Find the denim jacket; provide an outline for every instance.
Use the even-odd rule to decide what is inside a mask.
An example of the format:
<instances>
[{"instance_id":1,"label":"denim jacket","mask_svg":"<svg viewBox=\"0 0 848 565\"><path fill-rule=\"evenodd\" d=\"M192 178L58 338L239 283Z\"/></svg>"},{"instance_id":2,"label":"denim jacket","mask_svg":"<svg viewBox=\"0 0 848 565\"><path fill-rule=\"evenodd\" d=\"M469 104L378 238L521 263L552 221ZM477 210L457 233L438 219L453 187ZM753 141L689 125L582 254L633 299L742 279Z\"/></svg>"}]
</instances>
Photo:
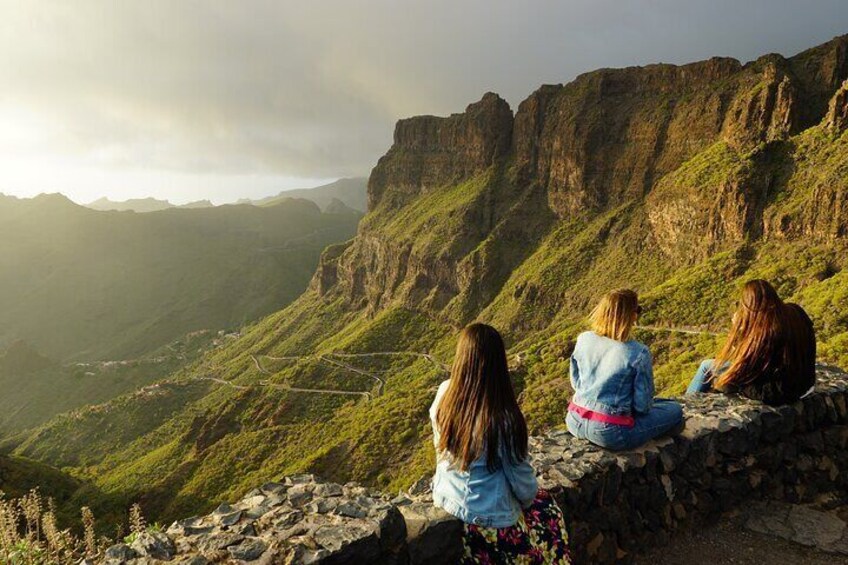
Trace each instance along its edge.
<instances>
[{"instance_id":1,"label":"denim jacket","mask_svg":"<svg viewBox=\"0 0 848 565\"><path fill-rule=\"evenodd\" d=\"M621 342L590 332L585 332L579 335L570 362L570 381L575 392L572 399L573 403L586 409L610 415L630 416L650 412L653 403L654 385L651 354L645 345L634 340Z\"/></svg>"},{"instance_id":2,"label":"denim jacket","mask_svg":"<svg viewBox=\"0 0 848 565\"><path fill-rule=\"evenodd\" d=\"M437 465L433 480L433 504L467 523L484 527L499 528L512 526L517 522L523 507L529 506L535 498L538 488L534 470L527 460L512 464L504 452L501 458L501 468L493 472L488 471L485 454L472 462L467 471L461 471L452 464L449 455L438 452L439 432L436 420L437 409L450 381L443 381L429 410L437 453Z\"/></svg>"}]
</instances>

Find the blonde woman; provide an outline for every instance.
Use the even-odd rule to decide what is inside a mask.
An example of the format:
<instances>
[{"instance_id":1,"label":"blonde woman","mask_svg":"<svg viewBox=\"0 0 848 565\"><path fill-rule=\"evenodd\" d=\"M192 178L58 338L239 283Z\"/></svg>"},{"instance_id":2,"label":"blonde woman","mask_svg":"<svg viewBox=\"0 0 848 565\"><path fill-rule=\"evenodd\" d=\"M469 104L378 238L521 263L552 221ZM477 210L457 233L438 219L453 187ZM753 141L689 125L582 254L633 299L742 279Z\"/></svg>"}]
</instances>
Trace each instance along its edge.
<instances>
[{"instance_id":1,"label":"blonde woman","mask_svg":"<svg viewBox=\"0 0 848 565\"><path fill-rule=\"evenodd\" d=\"M641 311L636 293L628 289L614 290L604 296L591 315L591 331L584 332L578 337L570 364L570 380L575 393L569 406L566 420L569 431L575 436L612 450L635 449L653 438L667 433L681 426L683 421L681 404L670 400L655 399L651 353L645 345L630 338L630 333Z\"/></svg>"}]
</instances>

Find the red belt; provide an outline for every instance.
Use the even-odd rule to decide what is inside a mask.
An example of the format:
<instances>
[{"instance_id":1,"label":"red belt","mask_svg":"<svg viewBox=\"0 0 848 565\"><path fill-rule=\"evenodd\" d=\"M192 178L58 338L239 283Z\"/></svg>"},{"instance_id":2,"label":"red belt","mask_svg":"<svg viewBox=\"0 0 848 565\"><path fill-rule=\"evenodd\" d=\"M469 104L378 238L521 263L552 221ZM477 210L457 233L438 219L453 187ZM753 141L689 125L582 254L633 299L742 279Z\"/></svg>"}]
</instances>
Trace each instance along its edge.
<instances>
[{"instance_id":1,"label":"red belt","mask_svg":"<svg viewBox=\"0 0 848 565\"><path fill-rule=\"evenodd\" d=\"M632 427L636 424L634 418L630 416L616 415L612 415L594 411L588 409L575 404L571 402L568 407L568 410L586 419L627 427Z\"/></svg>"}]
</instances>

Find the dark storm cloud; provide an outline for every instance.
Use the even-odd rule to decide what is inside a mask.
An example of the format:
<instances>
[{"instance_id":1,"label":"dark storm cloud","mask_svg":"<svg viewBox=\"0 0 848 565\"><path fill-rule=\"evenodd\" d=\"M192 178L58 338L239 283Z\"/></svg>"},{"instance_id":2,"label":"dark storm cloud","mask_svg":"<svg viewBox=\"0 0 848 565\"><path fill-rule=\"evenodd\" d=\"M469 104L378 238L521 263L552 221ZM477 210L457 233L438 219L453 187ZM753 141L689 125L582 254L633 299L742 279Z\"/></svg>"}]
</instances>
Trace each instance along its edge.
<instances>
[{"instance_id":1,"label":"dark storm cloud","mask_svg":"<svg viewBox=\"0 0 848 565\"><path fill-rule=\"evenodd\" d=\"M400 117L421 113L444 114L459 111L489 89L501 93L514 106L541 83L566 82L577 74L594 68L663 62L686 62L720 54L748 60L766 52L793 53L848 31L848 13L844 0L781 2L772 0L726 1L446 1L287 1L21 2L0 0L0 152L20 163L49 159L70 171L82 165L113 171L168 171L191 175L280 175L319 178L366 173L391 142L392 123ZM10 187L14 180L0 175L0 183Z\"/></svg>"}]
</instances>

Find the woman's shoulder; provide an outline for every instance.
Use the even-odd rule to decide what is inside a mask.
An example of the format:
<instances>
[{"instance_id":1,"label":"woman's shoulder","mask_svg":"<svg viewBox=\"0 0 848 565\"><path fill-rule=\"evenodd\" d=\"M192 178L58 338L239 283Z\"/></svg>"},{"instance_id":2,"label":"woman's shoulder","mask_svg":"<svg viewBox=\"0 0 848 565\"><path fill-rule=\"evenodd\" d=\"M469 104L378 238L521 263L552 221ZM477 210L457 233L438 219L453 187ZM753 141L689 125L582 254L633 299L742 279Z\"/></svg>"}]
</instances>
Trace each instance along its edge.
<instances>
[{"instance_id":1,"label":"woman's shoulder","mask_svg":"<svg viewBox=\"0 0 848 565\"><path fill-rule=\"evenodd\" d=\"M430 412L432 418L435 418L436 412L441 401L450 383L450 379L444 381L440 384L438 388L432 404L431 403Z\"/></svg>"},{"instance_id":2,"label":"woman's shoulder","mask_svg":"<svg viewBox=\"0 0 848 565\"><path fill-rule=\"evenodd\" d=\"M449 379L442 382L439 386L436 393L434 400L434 406L438 405L441 399L445 394L450 383Z\"/></svg>"},{"instance_id":3,"label":"woman's shoulder","mask_svg":"<svg viewBox=\"0 0 848 565\"><path fill-rule=\"evenodd\" d=\"M812 325L812 322L809 316L802 306L796 303L788 302L784 304L786 311L792 315L795 315L808 322Z\"/></svg>"}]
</instances>

